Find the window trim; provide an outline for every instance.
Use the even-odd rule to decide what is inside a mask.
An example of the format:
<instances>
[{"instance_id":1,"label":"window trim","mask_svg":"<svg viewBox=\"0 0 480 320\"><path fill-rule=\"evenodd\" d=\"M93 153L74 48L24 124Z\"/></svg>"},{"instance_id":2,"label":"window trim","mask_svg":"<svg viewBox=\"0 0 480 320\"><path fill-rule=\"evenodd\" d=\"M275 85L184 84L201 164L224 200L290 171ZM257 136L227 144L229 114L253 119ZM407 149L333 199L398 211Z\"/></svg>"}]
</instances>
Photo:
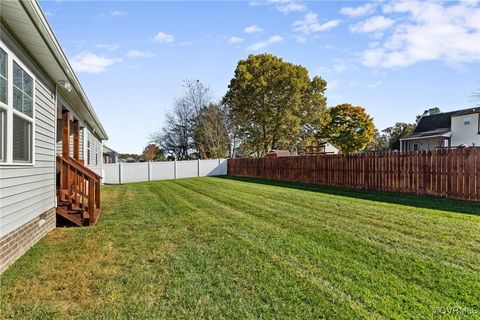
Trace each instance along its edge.
<instances>
[{"instance_id":1,"label":"window trim","mask_svg":"<svg viewBox=\"0 0 480 320\"><path fill-rule=\"evenodd\" d=\"M6 111L6 161L0 161L0 166L35 166L36 119L36 77L30 70L4 43L0 41L0 48L6 52L7 56L7 105L0 101L0 108ZM17 110L13 106L13 61L26 73L32 78L32 117L30 117ZM13 118L15 115L31 123L32 130L31 137L31 144L30 148L31 154L31 162L17 162L13 161Z\"/></svg>"},{"instance_id":2,"label":"window trim","mask_svg":"<svg viewBox=\"0 0 480 320\"><path fill-rule=\"evenodd\" d=\"M463 118L463 125L466 126L470 126L472 123L472 118L471 116L467 116Z\"/></svg>"}]
</instances>

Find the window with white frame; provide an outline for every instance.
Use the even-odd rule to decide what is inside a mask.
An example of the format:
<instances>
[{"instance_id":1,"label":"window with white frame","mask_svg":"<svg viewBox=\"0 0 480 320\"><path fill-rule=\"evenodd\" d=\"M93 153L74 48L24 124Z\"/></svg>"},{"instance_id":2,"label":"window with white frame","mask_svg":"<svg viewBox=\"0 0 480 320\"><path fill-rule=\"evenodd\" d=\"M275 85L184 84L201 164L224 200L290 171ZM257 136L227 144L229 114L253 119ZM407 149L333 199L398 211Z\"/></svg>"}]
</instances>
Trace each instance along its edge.
<instances>
[{"instance_id":1,"label":"window with white frame","mask_svg":"<svg viewBox=\"0 0 480 320\"><path fill-rule=\"evenodd\" d=\"M0 47L0 161L5 163L6 159L6 134L7 114L6 110L8 106L7 88L8 86L8 56L6 52Z\"/></svg>"},{"instance_id":2,"label":"window with white frame","mask_svg":"<svg viewBox=\"0 0 480 320\"><path fill-rule=\"evenodd\" d=\"M471 117L465 117L464 120L464 125L470 125L471 123Z\"/></svg>"},{"instance_id":3,"label":"window with white frame","mask_svg":"<svg viewBox=\"0 0 480 320\"><path fill-rule=\"evenodd\" d=\"M90 165L91 163L91 149L90 145L91 145L89 138L87 141L87 164Z\"/></svg>"},{"instance_id":4,"label":"window with white frame","mask_svg":"<svg viewBox=\"0 0 480 320\"><path fill-rule=\"evenodd\" d=\"M0 162L10 164L33 164L33 153L34 145L33 141L34 123L34 84L35 80L32 74L28 70L7 48L0 44Z\"/></svg>"}]
</instances>

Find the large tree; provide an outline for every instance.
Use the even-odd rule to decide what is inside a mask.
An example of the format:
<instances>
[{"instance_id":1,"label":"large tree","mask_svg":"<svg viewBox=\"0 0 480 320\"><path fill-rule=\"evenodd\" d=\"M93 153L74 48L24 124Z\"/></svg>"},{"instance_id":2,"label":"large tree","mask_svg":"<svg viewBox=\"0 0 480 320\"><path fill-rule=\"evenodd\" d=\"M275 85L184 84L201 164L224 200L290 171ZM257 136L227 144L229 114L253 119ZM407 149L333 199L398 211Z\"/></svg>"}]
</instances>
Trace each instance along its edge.
<instances>
[{"instance_id":1,"label":"large tree","mask_svg":"<svg viewBox=\"0 0 480 320\"><path fill-rule=\"evenodd\" d=\"M374 135L372 139L367 145L365 148L365 151L388 151L389 149L389 142L386 134L385 133L381 134L378 129L375 129Z\"/></svg>"},{"instance_id":2,"label":"large tree","mask_svg":"<svg viewBox=\"0 0 480 320\"><path fill-rule=\"evenodd\" d=\"M321 138L326 138L339 149L342 153L351 154L364 149L374 136L375 132L375 127L372 119L366 112L364 108L357 106L353 106L350 104L341 104L329 109L328 111L329 119L320 133Z\"/></svg>"},{"instance_id":3,"label":"large tree","mask_svg":"<svg viewBox=\"0 0 480 320\"><path fill-rule=\"evenodd\" d=\"M386 128L382 130L384 139L388 142L388 148L391 150L400 150L400 139L408 135L412 134L415 129L416 124L397 122L394 126Z\"/></svg>"},{"instance_id":4,"label":"large tree","mask_svg":"<svg viewBox=\"0 0 480 320\"><path fill-rule=\"evenodd\" d=\"M221 105L215 104L211 104L206 107L202 108L196 120L195 137L195 144L199 158L203 159L210 158L226 158L229 154L229 145L230 147L229 134L227 124L226 114Z\"/></svg>"},{"instance_id":5,"label":"large tree","mask_svg":"<svg viewBox=\"0 0 480 320\"><path fill-rule=\"evenodd\" d=\"M325 111L326 99L324 95L326 88L326 81L318 77L310 78L305 67L286 62L281 59L270 54L262 54L258 55L251 55L245 60L240 60L223 101L227 108L232 127L235 128L235 136L240 139L242 148L252 155L263 156L271 149L291 149L298 143L303 130L316 130L324 115Z\"/></svg>"},{"instance_id":6,"label":"large tree","mask_svg":"<svg viewBox=\"0 0 480 320\"><path fill-rule=\"evenodd\" d=\"M146 161L159 160L165 160L164 152L157 145L153 143L149 143L144 149L142 154L142 158Z\"/></svg>"},{"instance_id":7,"label":"large tree","mask_svg":"<svg viewBox=\"0 0 480 320\"><path fill-rule=\"evenodd\" d=\"M191 154L195 151L195 130L198 125L197 120L202 108L206 107L211 101L210 89L198 80L186 80L184 83L184 94L175 100L172 110L166 116L166 121L164 126L157 132L151 135L150 140L171 155L180 160L189 159Z\"/></svg>"},{"instance_id":8,"label":"large tree","mask_svg":"<svg viewBox=\"0 0 480 320\"><path fill-rule=\"evenodd\" d=\"M189 159L189 156L194 145L193 135L194 129L194 116L193 109L182 99L177 99L171 112L166 115L166 120L165 125L161 128L162 129L151 136L151 142L155 143L169 154L180 160L184 160Z\"/></svg>"}]
</instances>

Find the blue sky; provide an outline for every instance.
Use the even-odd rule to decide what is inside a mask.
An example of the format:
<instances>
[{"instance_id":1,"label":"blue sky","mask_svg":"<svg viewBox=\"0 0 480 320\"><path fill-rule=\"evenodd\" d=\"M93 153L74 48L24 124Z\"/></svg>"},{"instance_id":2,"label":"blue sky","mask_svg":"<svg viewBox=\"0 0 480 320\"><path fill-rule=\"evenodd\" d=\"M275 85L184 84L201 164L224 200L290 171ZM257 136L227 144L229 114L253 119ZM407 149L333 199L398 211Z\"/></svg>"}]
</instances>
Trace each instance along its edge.
<instances>
[{"instance_id":1,"label":"blue sky","mask_svg":"<svg viewBox=\"0 0 480 320\"><path fill-rule=\"evenodd\" d=\"M480 4L475 1L448 2L386 1L361 2L357 1L321 1L309 2L292 0L214 1L168 2L164 1L130 2L101 1L76 2L66 1L41 1L41 5L110 137L106 144L120 152L140 153L148 142L148 136L162 126L166 114L176 97L182 94L182 80L187 79L198 79L210 86L216 98L220 99L226 91L238 60L246 58L251 53L273 53L287 61L305 66L312 75L319 75L328 81L327 97L329 107L344 102L362 106L373 116L377 128L382 129L399 121L413 122L417 114L430 107L438 107L445 111L465 108L472 105L471 94L480 84Z\"/></svg>"}]
</instances>

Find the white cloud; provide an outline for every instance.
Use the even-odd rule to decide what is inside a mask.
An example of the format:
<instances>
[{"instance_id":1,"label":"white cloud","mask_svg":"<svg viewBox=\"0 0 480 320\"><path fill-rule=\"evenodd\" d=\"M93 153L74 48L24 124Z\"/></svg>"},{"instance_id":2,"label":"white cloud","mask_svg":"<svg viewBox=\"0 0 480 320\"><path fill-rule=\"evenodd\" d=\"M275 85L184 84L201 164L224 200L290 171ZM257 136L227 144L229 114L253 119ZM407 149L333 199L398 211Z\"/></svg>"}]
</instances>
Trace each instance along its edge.
<instances>
[{"instance_id":1,"label":"white cloud","mask_svg":"<svg viewBox=\"0 0 480 320\"><path fill-rule=\"evenodd\" d=\"M286 13L293 12L300 12L305 11L307 10L306 6L302 3L298 2L291 2L280 5L278 5L277 8L280 12Z\"/></svg>"},{"instance_id":2,"label":"white cloud","mask_svg":"<svg viewBox=\"0 0 480 320\"><path fill-rule=\"evenodd\" d=\"M44 12L45 16L49 17L50 18L55 16L55 12L52 10L45 10Z\"/></svg>"},{"instance_id":3,"label":"white cloud","mask_svg":"<svg viewBox=\"0 0 480 320\"><path fill-rule=\"evenodd\" d=\"M110 13L109 11L109 16L112 17L123 17L127 15L127 12L123 11L111 11Z\"/></svg>"},{"instance_id":4,"label":"white cloud","mask_svg":"<svg viewBox=\"0 0 480 320\"><path fill-rule=\"evenodd\" d=\"M317 32L326 31L339 25L339 20L331 20L324 23L323 24L318 21L318 14L312 13L314 12L310 12L305 15L303 20L296 21L293 25L295 29L295 31L302 32L306 34Z\"/></svg>"},{"instance_id":5,"label":"white cloud","mask_svg":"<svg viewBox=\"0 0 480 320\"><path fill-rule=\"evenodd\" d=\"M383 84L383 81L377 81L377 82L370 85L369 84L369 88L373 89L377 87L378 87Z\"/></svg>"},{"instance_id":6,"label":"white cloud","mask_svg":"<svg viewBox=\"0 0 480 320\"><path fill-rule=\"evenodd\" d=\"M228 41L229 44L236 44L240 43L244 41L244 39L239 37L233 36L229 38Z\"/></svg>"},{"instance_id":7,"label":"white cloud","mask_svg":"<svg viewBox=\"0 0 480 320\"><path fill-rule=\"evenodd\" d=\"M248 3L252 6L270 5L274 5L277 10L284 13L295 12L306 11L306 7L301 0L253 0Z\"/></svg>"},{"instance_id":8,"label":"white cloud","mask_svg":"<svg viewBox=\"0 0 480 320\"><path fill-rule=\"evenodd\" d=\"M256 25L253 25L246 27L244 30L245 33L255 33L263 31L263 29Z\"/></svg>"},{"instance_id":9,"label":"white cloud","mask_svg":"<svg viewBox=\"0 0 480 320\"><path fill-rule=\"evenodd\" d=\"M283 37L278 35L276 35L268 38L267 40L255 43L247 48L247 51L257 51L268 47L273 44L283 41Z\"/></svg>"},{"instance_id":10,"label":"white cloud","mask_svg":"<svg viewBox=\"0 0 480 320\"><path fill-rule=\"evenodd\" d=\"M174 37L173 35L162 32L158 32L153 39L154 42L161 43L169 43L174 41Z\"/></svg>"},{"instance_id":11,"label":"white cloud","mask_svg":"<svg viewBox=\"0 0 480 320\"><path fill-rule=\"evenodd\" d=\"M76 72L83 73L101 73L107 71L108 67L109 67L116 63L121 62L121 59L108 58L91 53L87 52L78 54L71 59L71 63Z\"/></svg>"},{"instance_id":12,"label":"white cloud","mask_svg":"<svg viewBox=\"0 0 480 320\"><path fill-rule=\"evenodd\" d=\"M113 51L117 50L120 46L119 44L96 44L95 47L108 50Z\"/></svg>"},{"instance_id":13,"label":"white cloud","mask_svg":"<svg viewBox=\"0 0 480 320\"><path fill-rule=\"evenodd\" d=\"M353 32L360 32L367 33L374 32L383 31L391 27L395 22L395 20L388 18L383 17L385 16L375 16L366 20L354 25L349 28Z\"/></svg>"},{"instance_id":14,"label":"white cloud","mask_svg":"<svg viewBox=\"0 0 480 320\"><path fill-rule=\"evenodd\" d=\"M145 51L134 50L130 50L126 55L126 57L135 58L150 58L155 56L153 53Z\"/></svg>"},{"instance_id":15,"label":"white cloud","mask_svg":"<svg viewBox=\"0 0 480 320\"><path fill-rule=\"evenodd\" d=\"M406 15L404 22L396 25L383 42L376 47L369 48L362 53L363 64L368 66L389 68L394 67L403 67L423 61L439 60L455 66L470 62L480 61L480 8L470 3L462 2L452 5L448 3L440 2L398 1L384 6L384 12L396 15L402 14Z\"/></svg>"},{"instance_id":16,"label":"white cloud","mask_svg":"<svg viewBox=\"0 0 480 320\"><path fill-rule=\"evenodd\" d=\"M351 17L358 17L370 14L374 12L375 10L375 5L371 3L369 3L356 7L343 7L340 11L341 14Z\"/></svg>"},{"instance_id":17,"label":"white cloud","mask_svg":"<svg viewBox=\"0 0 480 320\"><path fill-rule=\"evenodd\" d=\"M298 36L294 38L296 39L296 41L301 44L306 43L307 40L308 39L302 36Z\"/></svg>"},{"instance_id":18,"label":"white cloud","mask_svg":"<svg viewBox=\"0 0 480 320\"><path fill-rule=\"evenodd\" d=\"M333 70L334 71L338 73L342 73L347 70L347 65L345 61L339 59L335 59L335 62L332 68Z\"/></svg>"},{"instance_id":19,"label":"white cloud","mask_svg":"<svg viewBox=\"0 0 480 320\"><path fill-rule=\"evenodd\" d=\"M349 69L349 61L347 60L336 58L331 62L329 67L323 66L320 67L316 70L321 73L332 73L330 72L342 73Z\"/></svg>"},{"instance_id":20,"label":"white cloud","mask_svg":"<svg viewBox=\"0 0 480 320\"><path fill-rule=\"evenodd\" d=\"M192 41L186 40L188 41L183 41L177 44L180 46L183 47L189 47L194 45L194 41Z\"/></svg>"}]
</instances>

